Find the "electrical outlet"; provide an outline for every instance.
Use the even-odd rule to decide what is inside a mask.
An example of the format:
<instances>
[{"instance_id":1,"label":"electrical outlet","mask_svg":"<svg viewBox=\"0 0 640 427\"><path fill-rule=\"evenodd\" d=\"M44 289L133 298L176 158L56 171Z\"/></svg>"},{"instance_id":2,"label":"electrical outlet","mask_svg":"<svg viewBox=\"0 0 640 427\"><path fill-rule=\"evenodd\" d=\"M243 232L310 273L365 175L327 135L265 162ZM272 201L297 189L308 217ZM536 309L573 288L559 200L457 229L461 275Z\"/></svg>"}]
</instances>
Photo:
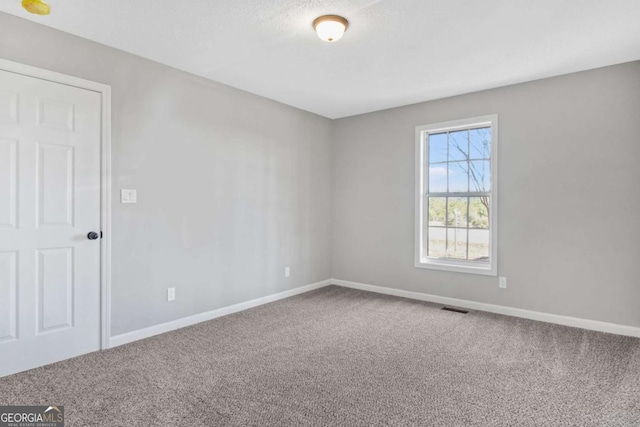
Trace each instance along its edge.
<instances>
[{"instance_id":1,"label":"electrical outlet","mask_svg":"<svg viewBox=\"0 0 640 427\"><path fill-rule=\"evenodd\" d=\"M167 291L167 300L170 301L174 301L175 299L175 288L168 288Z\"/></svg>"},{"instance_id":2,"label":"electrical outlet","mask_svg":"<svg viewBox=\"0 0 640 427\"><path fill-rule=\"evenodd\" d=\"M289 267L285 267L285 277L290 277L290 269Z\"/></svg>"},{"instance_id":3,"label":"electrical outlet","mask_svg":"<svg viewBox=\"0 0 640 427\"><path fill-rule=\"evenodd\" d=\"M505 277L499 277L499 288L504 289L508 288L507 287L507 278Z\"/></svg>"}]
</instances>

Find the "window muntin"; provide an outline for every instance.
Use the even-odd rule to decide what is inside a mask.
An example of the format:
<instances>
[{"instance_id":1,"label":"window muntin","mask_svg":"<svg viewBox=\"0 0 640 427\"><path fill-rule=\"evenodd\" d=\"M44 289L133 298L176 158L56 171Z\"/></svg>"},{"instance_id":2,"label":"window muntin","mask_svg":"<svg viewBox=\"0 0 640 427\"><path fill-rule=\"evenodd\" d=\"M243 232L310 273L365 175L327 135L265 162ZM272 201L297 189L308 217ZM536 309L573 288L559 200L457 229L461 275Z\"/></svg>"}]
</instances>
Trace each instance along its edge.
<instances>
[{"instance_id":1,"label":"window muntin","mask_svg":"<svg viewBox=\"0 0 640 427\"><path fill-rule=\"evenodd\" d=\"M495 189L497 173L496 169L497 119L495 115L478 118L416 128L418 163L417 192L417 229L416 266L458 271L473 272L496 275L496 199Z\"/></svg>"}]
</instances>

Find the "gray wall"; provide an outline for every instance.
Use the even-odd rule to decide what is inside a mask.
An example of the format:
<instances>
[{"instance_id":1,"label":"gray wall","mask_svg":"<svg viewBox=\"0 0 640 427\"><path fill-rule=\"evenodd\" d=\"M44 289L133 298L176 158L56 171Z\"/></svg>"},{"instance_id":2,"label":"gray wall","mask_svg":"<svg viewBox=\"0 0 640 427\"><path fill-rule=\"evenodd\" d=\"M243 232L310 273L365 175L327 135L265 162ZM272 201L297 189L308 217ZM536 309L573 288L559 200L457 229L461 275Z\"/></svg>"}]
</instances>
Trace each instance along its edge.
<instances>
[{"instance_id":1,"label":"gray wall","mask_svg":"<svg viewBox=\"0 0 640 427\"><path fill-rule=\"evenodd\" d=\"M115 199L120 188L137 188L138 205L113 204L113 258L112 331L115 335L319 281L329 277L570 316L640 326L640 233L638 184L640 180L640 62L605 68L333 121L212 82L101 45L0 13L0 57L112 85L113 95L113 183ZM509 278L509 289L499 291L496 278L418 269L413 267L414 211L414 126L493 113L500 114L500 195L499 274ZM177 301L166 303L166 287L177 287ZM290 279L282 277L285 265L293 268Z\"/></svg>"},{"instance_id":2,"label":"gray wall","mask_svg":"<svg viewBox=\"0 0 640 427\"><path fill-rule=\"evenodd\" d=\"M330 166L331 122L327 119L222 85L207 81L159 64L64 33L0 13L0 57L111 85L113 100L113 245L112 336L330 278L329 238L330 234L330 184L326 177ZM120 188L138 189L138 205L123 205L119 202ZM176 286L177 300L171 303L166 302L166 287ZM291 266L291 278L284 279L284 266Z\"/></svg>"},{"instance_id":3,"label":"gray wall","mask_svg":"<svg viewBox=\"0 0 640 427\"><path fill-rule=\"evenodd\" d=\"M636 326L640 326L640 129L640 62L626 64L342 119L334 122L332 217L333 223L332 266L334 278L507 306ZM508 277L508 290L497 289L497 278L414 268L414 126L482 115L499 113L499 275Z\"/></svg>"}]
</instances>

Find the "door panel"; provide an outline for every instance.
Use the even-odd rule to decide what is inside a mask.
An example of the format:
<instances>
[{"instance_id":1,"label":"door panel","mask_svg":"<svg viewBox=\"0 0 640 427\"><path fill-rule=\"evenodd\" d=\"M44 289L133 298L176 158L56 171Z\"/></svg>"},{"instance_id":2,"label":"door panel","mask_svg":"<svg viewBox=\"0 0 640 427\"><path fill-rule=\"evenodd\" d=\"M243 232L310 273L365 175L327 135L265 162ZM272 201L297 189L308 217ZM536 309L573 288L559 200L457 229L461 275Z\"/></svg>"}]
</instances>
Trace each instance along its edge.
<instances>
[{"instance_id":1,"label":"door panel","mask_svg":"<svg viewBox=\"0 0 640 427\"><path fill-rule=\"evenodd\" d=\"M41 127L48 127L52 129L58 129L70 131L73 131L74 127L74 105L61 102L43 100L39 98L37 100L37 125Z\"/></svg>"},{"instance_id":2,"label":"door panel","mask_svg":"<svg viewBox=\"0 0 640 427\"><path fill-rule=\"evenodd\" d=\"M39 318L38 327L38 333L48 332L57 329L73 327L73 248L63 248L38 250L37 275L38 296L37 301L38 306L37 314Z\"/></svg>"},{"instance_id":3,"label":"door panel","mask_svg":"<svg viewBox=\"0 0 640 427\"><path fill-rule=\"evenodd\" d=\"M17 283L16 272L16 252L4 252L0 254L0 343L12 340L16 338L17 311L16 306Z\"/></svg>"},{"instance_id":4,"label":"door panel","mask_svg":"<svg viewBox=\"0 0 640 427\"><path fill-rule=\"evenodd\" d=\"M98 93L0 70L0 376L6 375L97 350L100 346L100 243L86 239L87 232L100 230L100 167L101 99Z\"/></svg>"},{"instance_id":5,"label":"door panel","mask_svg":"<svg viewBox=\"0 0 640 427\"><path fill-rule=\"evenodd\" d=\"M0 123L17 123L17 117L18 111L17 107L18 103L18 94L7 90L8 91L0 91Z\"/></svg>"},{"instance_id":6,"label":"door panel","mask_svg":"<svg viewBox=\"0 0 640 427\"><path fill-rule=\"evenodd\" d=\"M38 226L73 226L73 215L74 197L73 184L74 172L73 147L69 146L37 143L37 156L36 161L38 178L37 182Z\"/></svg>"},{"instance_id":7,"label":"door panel","mask_svg":"<svg viewBox=\"0 0 640 427\"><path fill-rule=\"evenodd\" d=\"M17 215L17 140L5 139L0 138L0 228L15 228L17 225L16 221Z\"/></svg>"}]
</instances>

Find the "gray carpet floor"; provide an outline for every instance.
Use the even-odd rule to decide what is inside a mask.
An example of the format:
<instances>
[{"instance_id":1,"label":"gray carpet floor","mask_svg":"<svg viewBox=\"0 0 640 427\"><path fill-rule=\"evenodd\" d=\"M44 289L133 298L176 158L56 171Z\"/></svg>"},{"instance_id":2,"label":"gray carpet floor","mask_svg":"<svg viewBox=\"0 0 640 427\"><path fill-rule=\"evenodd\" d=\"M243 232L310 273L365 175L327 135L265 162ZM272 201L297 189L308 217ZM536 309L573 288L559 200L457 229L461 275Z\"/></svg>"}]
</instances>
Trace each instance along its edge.
<instances>
[{"instance_id":1,"label":"gray carpet floor","mask_svg":"<svg viewBox=\"0 0 640 427\"><path fill-rule=\"evenodd\" d=\"M0 404L64 404L68 426L542 426L640 426L640 340L480 312L461 314L442 311L438 305L332 286L102 352L93 353L42 368L0 379Z\"/></svg>"}]
</instances>

